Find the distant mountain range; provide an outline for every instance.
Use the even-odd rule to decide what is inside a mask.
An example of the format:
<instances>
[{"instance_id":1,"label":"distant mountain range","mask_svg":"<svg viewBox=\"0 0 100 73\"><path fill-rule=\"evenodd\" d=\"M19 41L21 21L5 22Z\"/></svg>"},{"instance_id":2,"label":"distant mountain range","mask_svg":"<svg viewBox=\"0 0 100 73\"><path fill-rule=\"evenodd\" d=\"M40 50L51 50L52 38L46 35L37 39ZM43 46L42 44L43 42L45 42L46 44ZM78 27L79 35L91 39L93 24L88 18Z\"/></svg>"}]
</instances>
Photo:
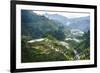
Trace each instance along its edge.
<instances>
[{"instance_id":1,"label":"distant mountain range","mask_svg":"<svg viewBox=\"0 0 100 73\"><path fill-rule=\"evenodd\" d=\"M21 34L27 36L29 36L35 39L36 38L40 38L44 35L48 33L53 35L57 37L59 36L59 37L63 35L66 35L66 37L71 36L69 37L73 36L71 37L83 35L83 33L88 31L90 28L90 18L89 16L85 17L75 18L70 18L70 19L64 16L57 14L49 14L47 13L43 15L37 15L39 14L32 12L34 11L28 10L22 10L21 13Z\"/></svg>"},{"instance_id":2,"label":"distant mountain range","mask_svg":"<svg viewBox=\"0 0 100 73\"><path fill-rule=\"evenodd\" d=\"M51 14L45 13L44 16L50 19L60 23L64 25L64 26L68 26L73 29L79 29L84 32L88 32L86 31L90 30L90 16L83 17L75 18L68 18L64 16L57 14Z\"/></svg>"},{"instance_id":3,"label":"distant mountain range","mask_svg":"<svg viewBox=\"0 0 100 73\"><path fill-rule=\"evenodd\" d=\"M65 25L69 20L68 18L58 14L51 14L45 13L44 16L50 19L60 23Z\"/></svg>"}]
</instances>

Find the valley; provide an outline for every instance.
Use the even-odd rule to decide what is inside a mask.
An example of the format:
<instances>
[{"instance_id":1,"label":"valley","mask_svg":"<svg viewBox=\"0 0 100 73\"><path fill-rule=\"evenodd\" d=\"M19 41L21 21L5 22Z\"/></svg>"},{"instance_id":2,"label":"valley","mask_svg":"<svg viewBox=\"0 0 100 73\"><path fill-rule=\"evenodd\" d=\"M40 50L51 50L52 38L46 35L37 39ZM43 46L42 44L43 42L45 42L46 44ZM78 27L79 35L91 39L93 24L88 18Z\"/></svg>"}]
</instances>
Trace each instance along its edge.
<instances>
[{"instance_id":1,"label":"valley","mask_svg":"<svg viewBox=\"0 0 100 73\"><path fill-rule=\"evenodd\" d=\"M74 18L69 19L69 18L62 16L58 14L48 14L50 13L43 15L39 15L30 10L22 10L21 13L21 62L27 63L28 62L39 62L56 61L67 61L84 60L89 60L90 58L90 35L89 20L89 16L86 17Z\"/></svg>"}]
</instances>

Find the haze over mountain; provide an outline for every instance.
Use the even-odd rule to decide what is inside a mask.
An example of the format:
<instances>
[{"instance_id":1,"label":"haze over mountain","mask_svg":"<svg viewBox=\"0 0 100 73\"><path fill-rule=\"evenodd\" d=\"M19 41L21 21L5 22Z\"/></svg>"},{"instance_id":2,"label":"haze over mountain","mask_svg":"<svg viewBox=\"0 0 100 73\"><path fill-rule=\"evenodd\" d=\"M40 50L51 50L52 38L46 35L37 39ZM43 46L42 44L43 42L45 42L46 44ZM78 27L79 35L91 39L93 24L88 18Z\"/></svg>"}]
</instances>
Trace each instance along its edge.
<instances>
[{"instance_id":1,"label":"haze over mountain","mask_svg":"<svg viewBox=\"0 0 100 73\"><path fill-rule=\"evenodd\" d=\"M79 29L82 31L87 32L89 29L90 31L90 16L88 16L86 17L74 18L69 20L70 24L69 26L73 29L76 29L74 28Z\"/></svg>"},{"instance_id":2,"label":"haze over mountain","mask_svg":"<svg viewBox=\"0 0 100 73\"><path fill-rule=\"evenodd\" d=\"M44 16L50 19L61 23L65 26L68 26L73 29L80 29L80 30L85 32L89 30L90 28L90 16L81 17L75 18L70 18L57 14L50 14L46 13L45 15L44 13Z\"/></svg>"},{"instance_id":3,"label":"haze over mountain","mask_svg":"<svg viewBox=\"0 0 100 73\"><path fill-rule=\"evenodd\" d=\"M67 17L57 14L51 14L45 13L44 16L52 20L62 23L64 26L68 21L69 19Z\"/></svg>"}]
</instances>

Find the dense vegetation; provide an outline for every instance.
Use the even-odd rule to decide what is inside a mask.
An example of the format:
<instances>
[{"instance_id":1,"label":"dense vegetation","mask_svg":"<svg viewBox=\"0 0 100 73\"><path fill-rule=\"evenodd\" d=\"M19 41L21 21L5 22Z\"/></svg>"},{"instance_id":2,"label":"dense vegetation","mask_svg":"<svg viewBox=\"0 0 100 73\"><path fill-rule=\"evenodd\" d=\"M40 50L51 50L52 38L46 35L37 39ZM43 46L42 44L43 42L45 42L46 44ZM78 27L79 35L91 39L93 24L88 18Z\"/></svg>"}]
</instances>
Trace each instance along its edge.
<instances>
[{"instance_id":1,"label":"dense vegetation","mask_svg":"<svg viewBox=\"0 0 100 73\"><path fill-rule=\"evenodd\" d=\"M77 60L85 60L90 59L90 34L89 30L80 36L80 33L79 35L75 35L71 32L71 28L70 28L67 26L63 25L60 23L56 21L50 19L46 17L41 15L37 15L37 14L30 10L31 11L27 10L22 10L21 13L21 61L24 62L36 62L53 61L60 61ZM43 39L42 41L28 42L31 40L40 39L42 38ZM69 40L65 40L66 38L70 38ZM79 42L78 43L75 39L79 40Z\"/></svg>"}]
</instances>

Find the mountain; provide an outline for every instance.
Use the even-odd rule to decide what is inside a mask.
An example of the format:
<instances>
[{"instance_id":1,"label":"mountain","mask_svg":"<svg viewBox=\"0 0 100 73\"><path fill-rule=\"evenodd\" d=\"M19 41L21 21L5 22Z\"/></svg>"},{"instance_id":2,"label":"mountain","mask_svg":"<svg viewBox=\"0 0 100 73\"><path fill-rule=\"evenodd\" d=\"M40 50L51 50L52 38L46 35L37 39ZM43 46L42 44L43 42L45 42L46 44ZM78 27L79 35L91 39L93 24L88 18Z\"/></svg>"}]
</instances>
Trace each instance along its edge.
<instances>
[{"instance_id":1,"label":"mountain","mask_svg":"<svg viewBox=\"0 0 100 73\"><path fill-rule=\"evenodd\" d=\"M67 24L68 20L68 18L64 16L57 14L51 14L45 13L44 16L50 19L60 23L64 25Z\"/></svg>"},{"instance_id":2,"label":"mountain","mask_svg":"<svg viewBox=\"0 0 100 73\"><path fill-rule=\"evenodd\" d=\"M80 29L81 31L88 32L86 31L90 30L90 17L88 16L84 17L76 18L73 18L69 20L70 24L69 27L73 29Z\"/></svg>"},{"instance_id":3,"label":"mountain","mask_svg":"<svg viewBox=\"0 0 100 73\"><path fill-rule=\"evenodd\" d=\"M79 29L80 31L87 32L89 29L90 31L90 16L81 17L77 18L68 18L59 14L51 14L45 13L44 16L50 19L55 21L56 22L62 23L60 25L62 24L62 26L66 26L72 29Z\"/></svg>"},{"instance_id":4,"label":"mountain","mask_svg":"<svg viewBox=\"0 0 100 73\"><path fill-rule=\"evenodd\" d=\"M35 39L40 38L46 35L47 34L49 34L55 37L56 39L61 40L65 38L66 37L74 37L82 35L80 36L82 36L84 32L88 32L86 31L90 30L90 18L89 16L76 18L68 18L64 16L57 14L50 14L46 13L43 15L39 15L30 10L22 10L21 13L21 32L23 33L20 33L24 36L27 36Z\"/></svg>"},{"instance_id":5,"label":"mountain","mask_svg":"<svg viewBox=\"0 0 100 73\"><path fill-rule=\"evenodd\" d=\"M52 20L50 20L44 16L40 15L38 15L32 11L30 10L22 10L21 13L21 34L25 36L31 36L33 38L40 38L45 34L48 32L53 31L51 32L58 30L58 24L56 23Z\"/></svg>"},{"instance_id":6,"label":"mountain","mask_svg":"<svg viewBox=\"0 0 100 73\"><path fill-rule=\"evenodd\" d=\"M48 15L48 17L44 15L39 15L31 10L21 10L21 62L36 62L53 61L65 61L72 60L70 61L77 60L89 60L90 58L90 31L86 32L83 32L89 29L90 17L71 18L70 19L61 15L57 14L52 14L54 15L49 14L51 18L50 19Z\"/></svg>"}]
</instances>

